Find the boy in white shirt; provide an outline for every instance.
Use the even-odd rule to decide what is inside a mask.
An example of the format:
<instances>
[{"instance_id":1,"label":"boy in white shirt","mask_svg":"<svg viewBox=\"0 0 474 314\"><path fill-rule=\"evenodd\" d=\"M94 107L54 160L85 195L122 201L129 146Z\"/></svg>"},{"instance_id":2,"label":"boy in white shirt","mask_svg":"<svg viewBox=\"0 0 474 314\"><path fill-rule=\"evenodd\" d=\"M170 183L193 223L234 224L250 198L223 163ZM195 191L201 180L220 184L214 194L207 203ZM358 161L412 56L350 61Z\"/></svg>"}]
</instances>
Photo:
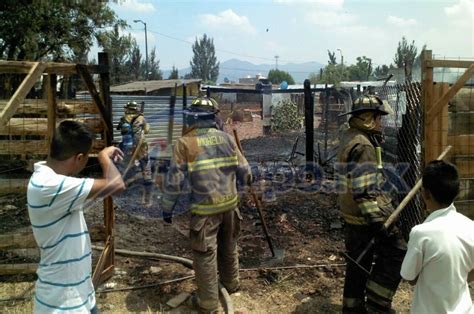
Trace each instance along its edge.
<instances>
[{"instance_id":1,"label":"boy in white shirt","mask_svg":"<svg viewBox=\"0 0 474 314\"><path fill-rule=\"evenodd\" d=\"M411 309L411 313L474 313L474 310L469 290L468 281L474 280L474 222L456 211L453 202L459 192L459 181L457 169L454 165L444 161L432 161L424 168L422 194L427 210L430 214L422 224L416 226L411 230L408 245L408 249L401 268L401 276L412 284L416 284Z\"/></svg>"},{"instance_id":2,"label":"boy in white shirt","mask_svg":"<svg viewBox=\"0 0 474 314\"><path fill-rule=\"evenodd\" d=\"M124 155L118 148L108 147L101 151L97 157L103 172L103 179L85 179L75 177L86 166L94 135L82 123L71 121L64 121L57 127L51 143L49 156L46 161L39 162L34 165L34 172L29 181L27 193L28 210L33 232L41 254L41 259L37 272L38 278L35 291L35 313L98 313L92 281L91 250L89 234L83 213L83 206L87 199L103 197L123 190L125 186L120 174L112 161L121 161Z\"/></svg>"}]
</instances>

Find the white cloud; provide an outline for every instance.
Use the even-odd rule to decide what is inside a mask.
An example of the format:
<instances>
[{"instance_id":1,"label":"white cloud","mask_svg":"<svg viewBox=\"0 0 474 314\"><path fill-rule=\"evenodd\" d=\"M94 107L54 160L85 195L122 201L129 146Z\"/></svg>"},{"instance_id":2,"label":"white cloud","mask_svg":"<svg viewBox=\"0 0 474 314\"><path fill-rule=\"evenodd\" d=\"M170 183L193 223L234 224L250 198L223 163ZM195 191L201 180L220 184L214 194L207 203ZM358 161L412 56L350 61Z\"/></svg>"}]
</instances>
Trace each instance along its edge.
<instances>
[{"instance_id":1,"label":"white cloud","mask_svg":"<svg viewBox=\"0 0 474 314\"><path fill-rule=\"evenodd\" d=\"M445 12L448 16L456 16L465 14L469 14L472 20L474 13L474 0L460 0L458 3L451 6L447 7L444 8Z\"/></svg>"},{"instance_id":2,"label":"white cloud","mask_svg":"<svg viewBox=\"0 0 474 314\"><path fill-rule=\"evenodd\" d=\"M387 22L398 27L402 27L413 26L417 24L417 22L415 19L411 18L406 19L399 17L390 15L387 19Z\"/></svg>"},{"instance_id":3,"label":"white cloud","mask_svg":"<svg viewBox=\"0 0 474 314\"><path fill-rule=\"evenodd\" d=\"M444 10L448 18L455 24L459 26L465 26L473 28L474 26L474 0L459 0L459 2L451 6L445 7Z\"/></svg>"},{"instance_id":4,"label":"white cloud","mask_svg":"<svg viewBox=\"0 0 474 314\"><path fill-rule=\"evenodd\" d=\"M290 4L297 4L295 3L302 4L313 4L318 6L331 8L334 9L339 9L343 8L344 0L273 0L277 3Z\"/></svg>"},{"instance_id":5,"label":"white cloud","mask_svg":"<svg viewBox=\"0 0 474 314\"><path fill-rule=\"evenodd\" d=\"M310 12L305 15L305 21L312 24L324 27L328 27L343 26L354 24L358 20L357 16L349 13L332 11L327 11L315 10L317 11Z\"/></svg>"},{"instance_id":6,"label":"white cloud","mask_svg":"<svg viewBox=\"0 0 474 314\"><path fill-rule=\"evenodd\" d=\"M121 3L121 7L125 10L135 12L145 13L154 12L155 8L153 4L151 3L143 3L138 0L126 0Z\"/></svg>"},{"instance_id":7,"label":"white cloud","mask_svg":"<svg viewBox=\"0 0 474 314\"><path fill-rule=\"evenodd\" d=\"M215 15L213 14L204 14L199 16L201 23L206 26L214 29L221 30L235 30L253 34L257 32L246 16L240 16L231 9L228 9Z\"/></svg>"}]
</instances>

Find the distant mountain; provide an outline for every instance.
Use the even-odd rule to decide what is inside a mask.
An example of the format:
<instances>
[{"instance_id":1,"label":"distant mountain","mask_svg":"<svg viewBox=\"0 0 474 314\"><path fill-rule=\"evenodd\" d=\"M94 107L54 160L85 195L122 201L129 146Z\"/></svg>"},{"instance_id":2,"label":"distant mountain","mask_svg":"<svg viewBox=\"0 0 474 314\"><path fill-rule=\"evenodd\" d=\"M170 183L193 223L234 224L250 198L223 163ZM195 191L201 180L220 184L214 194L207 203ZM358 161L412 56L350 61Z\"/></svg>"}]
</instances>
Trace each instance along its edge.
<instances>
[{"instance_id":1,"label":"distant mountain","mask_svg":"<svg viewBox=\"0 0 474 314\"><path fill-rule=\"evenodd\" d=\"M218 83L223 83L225 78L226 78L232 81L238 82L239 78L254 77L258 74L266 77L270 70L275 68L275 64L262 64L256 65L250 62L237 59L229 59L231 60L224 61L220 63L220 68L219 72ZM302 83L308 77L311 72L319 72L320 68L324 67L324 65L318 62L307 62L305 63L298 63L279 64L277 69L284 71L289 72L297 83ZM179 75L182 76L190 72L190 67L178 70ZM167 79L172 70L163 70L163 78Z\"/></svg>"}]
</instances>

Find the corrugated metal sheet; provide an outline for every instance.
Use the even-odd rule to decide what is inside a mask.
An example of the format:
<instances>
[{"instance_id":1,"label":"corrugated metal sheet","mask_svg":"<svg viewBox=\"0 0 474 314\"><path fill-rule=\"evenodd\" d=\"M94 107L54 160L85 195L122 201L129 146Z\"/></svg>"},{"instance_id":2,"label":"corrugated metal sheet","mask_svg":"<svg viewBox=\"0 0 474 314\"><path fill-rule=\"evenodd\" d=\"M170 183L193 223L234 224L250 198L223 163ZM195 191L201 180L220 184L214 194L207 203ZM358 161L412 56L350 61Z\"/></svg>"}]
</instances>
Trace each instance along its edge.
<instances>
[{"instance_id":1,"label":"corrugated metal sheet","mask_svg":"<svg viewBox=\"0 0 474 314\"><path fill-rule=\"evenodd\" d=\"M128 101L135 101L141 105L142 100L145 104L144 109L144 115L147 121L150 125L150 132L146 136L148 142L150 146L150 152L153 157L167 145L169 118L169 110L171 97L163 96L144 96L122 95L111 95L112 103L112 117L114 129L114 141L121 141L121 136L120 131L116 130L117 125L124 112L124 107ZM174 114L173 137L173 142L181 136L183 119L183 101L182 97L177 97ZM190 106L192 101L195 97L187 96L187 106ZM90 95L78 95L78 98L90 100Z\"/></svg>"}]
</instances>

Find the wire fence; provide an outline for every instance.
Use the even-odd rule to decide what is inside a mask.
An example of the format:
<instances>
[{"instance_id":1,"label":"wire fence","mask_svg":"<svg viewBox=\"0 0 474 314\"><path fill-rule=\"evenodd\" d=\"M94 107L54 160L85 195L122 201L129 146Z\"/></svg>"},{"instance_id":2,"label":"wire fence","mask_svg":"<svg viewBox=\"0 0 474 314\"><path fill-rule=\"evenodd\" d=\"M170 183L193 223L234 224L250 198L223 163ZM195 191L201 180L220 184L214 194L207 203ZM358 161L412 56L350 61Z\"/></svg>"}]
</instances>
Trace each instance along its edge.
<instances>
[{"instance_id":1,"label":"wire fence","mask_svg":"<svg viewBox=\"0 0 474 314\"><path fill-rule=\"evenodd\" d=\"M421 177L423 165L422 154L422 146L423 110L421 102L421 84L417 82L408 82L389 86L375 87L374 92L389 103L391 107L394 111L394 115L389 115L385 118L384 125L386 138L382 146L384 153L384 161L389 163L387 171L396 175L387 175L395 188L392 192L392 199L394 199L396 204L400 202L415 185L417 181ZM400 214L397 224L407 239L412 227L422 222L426 216L424 210L420 192L418 192Z\"/></svg>"}]
</instances>

